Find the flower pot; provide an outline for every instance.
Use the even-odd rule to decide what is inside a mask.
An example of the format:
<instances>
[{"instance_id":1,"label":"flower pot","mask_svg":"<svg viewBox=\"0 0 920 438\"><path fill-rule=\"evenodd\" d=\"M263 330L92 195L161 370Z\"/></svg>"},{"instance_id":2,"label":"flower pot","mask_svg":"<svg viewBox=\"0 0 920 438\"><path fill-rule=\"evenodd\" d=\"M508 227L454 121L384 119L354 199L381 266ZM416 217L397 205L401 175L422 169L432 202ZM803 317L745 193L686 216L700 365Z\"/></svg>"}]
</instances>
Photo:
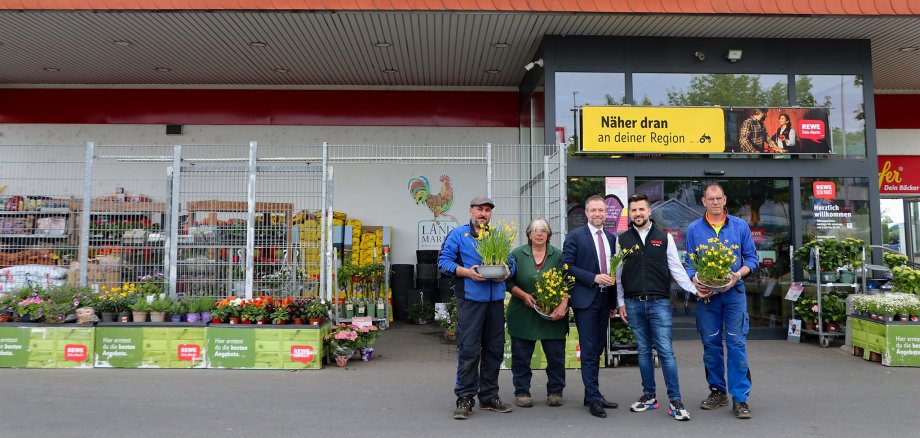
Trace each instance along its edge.
<instances>
[{"instance_id":1,"label":"flower pot","mask_svg":"<svg viewBox=\"0 0 920 438\"><path fill-rule=\"evenodd\" d=\"M345 318L349 319L354 317L355 315L355 306L352 304L346 304L345 307Z\"/></svg>"},{"instance_id":2,"label":"flower pot","mask_svg":"<svg viewBox=\"0 0 920 438\"><path fill-rule=\"evenodd\" d=\"M362 305L358 305L357 311L357 315L362 317L367 315L367 308L365 305L361 304Z\"/></svg>"},{"instance_id":3,"label":"flower pot","mask_svg":"<svg viewBox=\"0 0 920 438\"><path fill-rule=\"evenodd\" d=\"M345 367L350 359L350 354L349 356L341 355L336 355L335 357L336 363L338 367Z\"/></svg>"},{"instance_id":4,"label":"flower pot","mask_svg":"<svg viewBox=\"0 0 920 438\"><path fill-rule=\"evenodd\" d=\"M484 278L489 279L500 279L506 277L511 274L507 266L503 264L499 265L481 265L475 268L475 270L478 274Z\"/></svg>"},{"instance_id":5,"label":"flower pot","mask_svg":"<svg viewBox=\"0 0 920 438\"><path fill-rule=\"evenodd\" d=\"M870 312L870 318L874 320L877 319L878 319L878 314L875 312Z\"/></svg>"},{"instance_id":6,"label":"flower pot","mask_svg":"<svg viewBox=\"0 0 920 438\"><path fill-rule=\"evenodd\" d=\"M282 320L284 319L280 320L273 320L273 324L278 325L284 325L286 324L286 320Z\"/></svg>"},{"instance_id":7,"label":"flower pot","mask_svg":"<svg viewBox=\"0 0 920 438\"><path fill-rule=\"evenodd\" d=\"M822 272L820 276L820 279L821 283L833 283L837 281L837 272L835 271L831 271L829 272Z\"/></svg>"},{"instance_id":8,"label":"flower pot","mask_svg":"<svg viewBox=\"0 0 920 438\"><path fill-rule=\"evenodd\" d=\"M186 314L186 318L187 322L194 323L198 323L200 320L200 314L196 312L197 313L188 313Z\"/></svg>"},{"instance_id":9,"label":"flower pot","mask_svg":"<svg viewBox=\"0 0 920 438\"><path fill-rule=\"evenodd\" d=\"M32 322L32 319L30 315L21 315L20 318L20 322L24 323L28 323Z\"/></svg>"},{"instance_id":10,"label":"flower pot","mask_svg":"<svg viewBox=\"0 0 920 438\"><path fill-rule=\"evenodd\" d=\"M116 320L117 314L113 312L101 312L101 321L104 322L115 322Z\"/></svg>"},{"instance_id":11,"label":"flower pot","mask_svg":"<svg viewBox=\"0 0 920 438\"><path fill-rule=\"evenodd\" d=\"M250 325L251 323L251 321L249 319L243 318L240 320L241 324L246 325Z\"/></svg>"},{"instance_id":12,"label":"flower pot","mask_svg":"<svg viewBox=\"0 0 920 438\"><path fill-rule=\"evenodd\" d=\"M231 317L228 319L228 323L231 324L240 324L240 318L236 317Z\"/></svg>"},{"instance_id":13,"label":"flower pot","mask_svg":"<svg viewBox=\"0 0 920 438\"><path fill-rule=\"evenodd\" d=\"M814 322L805 322L804 324L804 328L807 330L812 330L812 331L816 330L816 323Z\"/></svg>"},{"instance_id":14,"label":"flower pot","mask_svg":"<svg viewBox=\"0 0 920 438\"><path fill-rule=\"evenodd\" d=\"M222 322L221 318L215 316L211 318L211 323L217 324Z\"/></svg>"},{"instance_id":15,"label":"flower pot","mask_svg":"<svg viewBox=\"0 0 920 438\"><path fill-rule=\"evenodd\" d=\"M811 282L816 282L817 280L817 275L816 271L812 270L809 270L807 280Z\"/></svg>"},{"instance_id":16,"label":"flower pot","mask_svg":"<svg viewBox=\"0 0 920 438\"><path fill-rule=\"evenodd\" d=\"M827 331L830 332L835 333L839 331L839 324L835 323L827 323Z\"/></svg>"},{"instance_id":17,"label":"flower pot","mask_svg":"<svg viewBox=\"0 0 920 438\"><path fill-rule=\"evenodd\" d=\"M361 350L361 357L362 361L368 362L372 360L374 349L373 347L368 347Z\"/></svg>"},{"instance_id":18,"label":"flower pot","mask_svg":"<svg viewBox=\"0 0 920 438\"><path fill-rule=\"evenodd\" d=\"M303 325L303 319L299 317L295 317L293 321L293 324L296 325Z\"/></svg>"},{"instance_id":19,"label":"flower pot","mask_svg":"<svg viewBox=\"0 0 920 438\"><path fill-rule=\"evenodd\" d=\"M117 316L117 321L119 322L126 323L131 321L131 314L127 312L119 312Z\"/></svg>"},{"instance_id":20,"label":"flower pot","mask_svg":"<svg viewBox=\"0 0 920 438\"><path fill-rule=\"evenodd\" d=\"M370 304L366 306L366 316L373 318L377 317L375 309L376 309L376 305Z\"/></svg>"},{"instance_id":21,"label":"flower pot","mask_svg":"<svg viewBox=\"0 0 920 438\"><path fill-rule=\"evenodd\" d=\"M132 311L132 321L137 323L138 322L146 322L147 318L148 312L138 312L134 311L133 313Z\"/></svg>"},{"instance_id":22,"label":"flower pot","mask_svg":"<svg viewBox=\"0 0 920 438\"><path fill-rule=\"evenodd\" d=\"M323 319L321 318L309 318L308 321L310 325L321 325L323 321Z\"/></svg>"},{"instance_id":23,"label":"flower pot","mask_svg":"<svg viewBox=\"0 0 920 438\"><path fill-rule=\"evenodd\" d=\"M893 322L894 318L894 315L890 314L881 315L884 322Z\"/></svg>"},{"instance_id":24,"label":"flower pot","mask_svg":"<svg viewBox=\"0 0 920 438\"><path fill-rule=\"evenodd\" d=\"M920 321L920 316L916 315L912 315L910 319L911 322L918 322L919 319Z\"/></svg>"},{"instance_id":25,"label":"flower pot","mask_svg":"<svg viewBox=\"0 0 920 438\"><path fill-rule=\"evenodd\" d=\"M150 322L161 322L159 323L165 322L166 314L166 312L150 312Z\"/></svg>"},{"instance_id":26,"label":"flower pot","mask_svg":"<svg viewBox=\"0 0 920 438\"><path fill-rule=\"evenodd\" d=\"M839 278L839 282L842 283L850 284L854 283L856 279L856 275L855 272L849 271L844 271L840 273Z\"/></svg>"},{"instance_id":27,"label":"flower pot","mask_svg":"<svg viewBox=\"0 0 920 438\"><path fill-rule=\"evenodd\" d=\"M181 315L175 314L174 314L170 316L170 321L173 323L181 323L182 319Z\"/></svg>"},{"instance_id":28,"label":"flower pot","mask_svg":"<svg viewBox=\"0 0 920 438\"><path fill-rule=\"evenodd\" d=\"M907 314L900 314L899 316L899 320L902 322L909 322L910 318L911 317Z\"/></svg>"},{"instance_id":29,"label":"flower pot","mask_svg":"<svg viewBox=\"0 0 920 438\"><path fill-rule=\"evenodd\" d=\"M200 312L200 321L205 322L203 321L207 321L211 319L210 314L211 316L211 312L209 311L205 311L207 312Z\"/></svg>"},{"instance_id":30,"label":"flower pot","mask_svg":"<svg viewBox=\"0 0 920 438\"><path fill-rule=\"evenodd\" d=\"M444 334L445 339L449 342L455 342L456 338L456 334L455 331L445 331Z\"/></svg>"}]
</instances>

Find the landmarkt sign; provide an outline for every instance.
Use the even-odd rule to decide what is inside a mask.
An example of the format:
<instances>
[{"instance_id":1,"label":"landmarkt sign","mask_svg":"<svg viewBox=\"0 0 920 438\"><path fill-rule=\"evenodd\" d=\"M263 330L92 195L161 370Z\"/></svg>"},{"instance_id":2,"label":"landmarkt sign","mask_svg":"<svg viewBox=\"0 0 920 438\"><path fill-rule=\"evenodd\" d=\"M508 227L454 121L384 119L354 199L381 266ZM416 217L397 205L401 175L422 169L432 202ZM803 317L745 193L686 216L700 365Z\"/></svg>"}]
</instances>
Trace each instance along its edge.
<instances>
[{"instance_id":1,"label":"landmarkt sign","mask_svg":"<svg viewBox=\"0 0 920 438\"><path fill-rule=\"evenodd\" d=\"M617 153L722 153L725 149L725 128L724 113L721 108L622 107L616 106L590 107L586 106L582 108L582 152Z\"/></svg>"}]
</instances>

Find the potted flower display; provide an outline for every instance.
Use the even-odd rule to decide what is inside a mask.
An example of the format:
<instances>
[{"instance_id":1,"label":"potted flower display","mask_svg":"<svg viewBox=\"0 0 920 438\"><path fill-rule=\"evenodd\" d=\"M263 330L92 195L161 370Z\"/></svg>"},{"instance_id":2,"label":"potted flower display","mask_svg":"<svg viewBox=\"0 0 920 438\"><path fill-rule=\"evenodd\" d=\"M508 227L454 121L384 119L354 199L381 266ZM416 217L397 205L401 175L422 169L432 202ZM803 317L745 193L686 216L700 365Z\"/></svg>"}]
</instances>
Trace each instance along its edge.
<instances>
[{"instance_id":1,"label":"potted flower display","mask_svg":"<svg viewBox=\"0 0 920 438\"><path fill-rule=\"evenodd\" d=\"M324 341L328 347L328 349L335 358L337 366L344 367L353 354L358 345L358 341L359 333L354 325L341 323L332 327L330 332L324 336Z\"/></svg>"},{"instance_id":2,"label":"potted flower display","mask_svg":"<svg viewBox=\"0 0 920 438\"><path fill-rule=\"evenodd\" d=\"M840 258L839 262L843 270L838 277L841 283L853 284L856 280L856 270L862 267L863 248L865 244L864 240L853 238L845 238L839 244Z\"/></svg>"},{"instance_id":3,"label":"potted flower display","mask_svg":"<svg viewBox=\"0 0 920 438\"><path fill-rule=\"evenodd\" d=\"M168 311L170 315L170 319L172 323L177 323L182 322L182 316L187 313L187 307L185 303L181 300L176 300L170 307Z\"/></svg>"},{"instance_id":4,"label":"potted flower display","mask_svg":"<svg viewBox=\"0 0 920 438\"><path fill-rule=\"evenodd\" d=\"M240 324L240 308L243 302L242 298L234 297L228 297L217 302L215 311L219 311L228 324Z\"/></svg>"},{"instance_id":5,"label":"potted flower display","mask_svg":"<svg viewBox=\"0 0 920 438\"><path fill-rule=\"evenodd\" d=\"M286 305L285 305L280 301L275 301L270 316L272 324L279 325L284 325L290 317L290 313Z\"/></svg>"},{"instance_id":6,"label":"potted flower display","mask_svg":"<svg viewBox=\"0 0 920 438\"><path fill-rule=\"evenodd\" d=\"M13 319L15 312L15 297L8 293L2 293L0 296L0 323L11 322Z\"/></svg>"},{"instance_id":7,"label":"potted flower display","mask_svg":"<svg viewBox=\"0 0 920 438\"><path fill-rule=\"evenodd\" d=\"M21 322L40 322L44 316L47 306L47 301L43 300L37 293L33 292L31 295L23 299L18 303L16 312L19 316Z\"/></svg>"},{"instance_id":8,"label":"potted flower display","mask_svg":"<svg viewBox=\"0 0 920 438\"><path fill-rule=\"evenodd\" d=\"M822 312L822 320L827 326L827 332L839 332L841 328L841 324L846 321L846 304L844 300L835 295L830 294L822 296L822 304L821 308Z\"/></svg>"},{"instance_id":9,"label":"potted flower display","mask_svg":"<svg viewBox=\"0 0 920 438\"><path fill-rule=\"evenodd\" d=\"M140 322L146 322L150 308L150 304L146 296L138 295L136 298L135 302L131 305L132 317L133 322L137 323Z\"/></svg>"},{"instance_id":10,"label":"potted flower display","mask_svg":"<svg viewBox=\"0 0 920 438\"><path fill-rule=\"evenodd\" d=\"M410 320L416 324L421 325L429 324L433 319L435 311L434 307L426 303L422 302L420 303L416 303L410 306L408 314Z\"/></svg>"},{"instance_id":11,"label":"potted flower display","mask_svg":"<svg viewBox=\"0 0 920 438\"><path fill-rule=\"evenodd\" d=\"M804 326L803 328L807 330L816 330L818 308L817 299L809 297L801 297L799 301L795 305L795 313L802 321Z\"/></svg>"},{"instance_id":12,"label":"potted flower display","mask_svg":"<svg viewBox=\"0 0 920 438\"><path fill-rule=\"evenodd\" d=\"M162 293L150 304L150 322L165 322L166 314L172 305L171 300Z\"/></svg>"},{"instance_id":13,"label":"potted flower display","mask_svg":"<svg viewBox=\"0 0 920 438\"><path fill-rule=\"evenodd\" d=\"M511 274L507 262L513 245L516 239L517 234L514 223L500 222L496 224L484 224L479 233L475 236L476 242L476 250L483 262L474 270L485 279L498 279L505 278Z\"/></svg>"},{"instance_id":14,"label":"potted flower display","mask_svg":"<svg viewBox=\"0 0 920 438\"><path fill-rule=\"evenodd\" d=\"M312 299L307 302L304 312L304 317L307 318L310 325L321 325L328 316L328 308L320 299Z\"/></svg>"},{"instance_id":15,"label":"potted flower display","mask_svg":"<svg viewBox=\"0 0 920 438\"><path fill-rule=\"evenodd\" d=\"M728 245L727 239L724 243L717 238L709 238L706 244L699 245L689 257L696 271L696 280L715 293L721 293L732 280L729 276L732 266L737 260L734 250L738 249L738 245Z\"/></svg>"},{"instance_id":16,"label":"potted flower display","mask_svg":"<svg viewBox=\"0 0 920 438\"><path fill-rule=\"evenodd\" d=\"M537 280L533 296L536 301L534 309L541 317L547 320L553 320L551 314L558 308L567 306L567 302L570 296L567 292L575 285L575 278L567 273L568 265L564 265L563 269L555 268L550 269L540 274Z\"/></svg>"},{"instance_id":17,"label":"potted flower display","mask_svg":"<svg viewBox=\"0 0 920 438\"><path fill-rule=\"evenodd\" d=\"M380 332L377 326L372 325L367 326L355 327L359 335L357 342L360 354L363 361L371 361L374 350L373 346Z\"/></svg>"},{"instance_id":18,"label":"potted flower display","mask_svg":"<svg viewBox=\"0 0 920 438\"><path fill-rule=\"evenodd\" d=\"M454 342L455 338L457 322L457 302L455 296L452 296L446 305L447 316L439 321L439 325L444 329L444 333L445 339L449 342Z\"/></svg>"}]
</instances>

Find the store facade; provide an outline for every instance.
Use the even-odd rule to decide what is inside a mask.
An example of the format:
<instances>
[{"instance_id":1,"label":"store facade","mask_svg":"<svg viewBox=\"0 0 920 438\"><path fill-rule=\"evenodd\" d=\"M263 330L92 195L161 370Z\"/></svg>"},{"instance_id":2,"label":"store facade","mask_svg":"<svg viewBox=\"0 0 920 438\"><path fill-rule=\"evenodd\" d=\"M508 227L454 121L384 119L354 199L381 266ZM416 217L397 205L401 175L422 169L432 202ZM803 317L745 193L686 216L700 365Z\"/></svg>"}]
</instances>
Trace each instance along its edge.
<instances>
[{"instance_id":1,"label":"store facade","mask_svg":"<svg viewBox=\"0 0 920 438\"><path fill-rule=\"evenodd\" d=\"M563 140L577 150L592 139L579 139L586 123L580 116L585 105L633 105L653 107L707 106L772 108L767 114L796 111L799 107L829 107L828 133L833 146L830 154L671 154L665 145L651 153L576 154L567 161L569 228L580 225L580 204L593 193L623 197L623 193L646 193L653 205L653 217L674 235L681 250L686 226L705 211L701 204L702 190L709 181L718 181L725 186L729 212L745 219L751 225L762 264L747 282L753 336L783 337L790 310L782 295L796 276L790 261L790 247L798 247L815 236L856 237L868 242L878 241L879 211L869 206L878 204L878 194L873 185L876 177L872 75L868 41L586 37L549 37L545 38L535 58L542 58L546 72L532 72L528 87L522 88L522 94L530 93L530 107L545 107L545 126L532 126L531 132L542 129L542 137ZM695 302L686 293L672 292L676 336L693 336ZM821 185L831 184L837 193L832 197L814 192ZM734 62L725 58L729 51L741 51L744 62ZM829 205L830 214L817 205ZM541 85L545 85L545 99L541 94ZM618 230L627 226L620 219Z\"/></svg>"}]
</instances>

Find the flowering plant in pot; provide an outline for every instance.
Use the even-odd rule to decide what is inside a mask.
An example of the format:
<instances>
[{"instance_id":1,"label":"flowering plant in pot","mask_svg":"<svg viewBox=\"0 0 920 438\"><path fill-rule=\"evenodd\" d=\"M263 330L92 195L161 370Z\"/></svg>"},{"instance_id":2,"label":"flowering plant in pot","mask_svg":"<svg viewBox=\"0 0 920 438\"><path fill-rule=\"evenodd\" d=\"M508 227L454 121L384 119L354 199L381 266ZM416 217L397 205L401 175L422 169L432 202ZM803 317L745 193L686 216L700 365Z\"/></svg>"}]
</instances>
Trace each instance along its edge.
<instances>
[{"instance_id":1,"label":"flowering plant in pot","mask_svg":"<svg viewBox=\"0 0 920 438\"><path fill-rule=\"evenodd\" d=\"M688 256L696 272L696 277L699 282L707 287L714 293L721 293L731 281L729 276L733 264L737 262L737 257L733 252L738 249L738 245L729 245L727 239L724 243L717 238L709 238L706 244L701 244Z\"/></svg>"},{"instance_id":2,"label":"flowering plant in pot","mask_svg":"<svg viewBox=\"0 0 920 438\"><path fill-rule=\"evenodd\" d=\"M290 317L290 313L287 306L283 305L281 301L276 301L272 309L270 316L273 324L277 325L281 325L285 324Z\"/></svg>"},{"instance_id":3,"label":"flowering plant in pot","mask_svg":"<svg viewBox=\"0 0 920 438\"><path fill-rule=\"evenodd\" d=\"M17 305L16 313L20 316L22 322L39 322L43 318L45 313L47 310L48 302L40 297L37 293L33 292L30 296L20 301Z\"/></svg>"},{"instance_id":4,"label":"flowering plant in pot","mask_svg":"<svg viewBox=\"0 0 920 438\"><path fill-rule=\"evenodd\" d=\"M423 325L428 324L432 321L435 311L434 307L426 303L422 302L423 303L416 303L410 306L408 314L410 320L419 325Z\"/></svg>"},{"instance_id":5,"label":"flowering plant in pot","mask_svg":"<svg viewBox=\"0 0 920 438\"><path fill-rule=\"evenodd\" d=\"M817 299L809 297L801 297L799 301L796 304L794 309L796 314L803 322L808 330L814 330L817 320L818 310Z\"/></svg>"},{"instance_id":6,"label":"flowering plant in pot","mask_svg":"<svg viewBox=\"0 0 920 438\"><path fill-rule=\"evenodd\" d=\"M15 311L15 297L8 293L2 293L0 296L0 322L11 322L13 318Z\"/></svg>"},{"instance_id":7,"label":"flowering plant in pot","mask_svg":"<svg viewBox=\"0 0 920 438\"><path fill-rule=\"evenodd\" d=\"M181 300L176 300L178 301L173 302L168 311L170 315L171 322L177 323L182 321L182 316L188 312L185 302Z\"/></svg>"},{"instance_id":8,"label":"flowering plant in pot","mask_svg":"<svg viewBox=\"0 0 920 438\"><path fill-rule=\"evenodd\" d=\"M239 323L240 313L240 308L243 302L242 298L234 297L229 297L221 300L216 303L215 311L218 311L228 323L233 324Z\"/></svg>"},{"instance_id":9,"label":"flowering plant in pot","mask_svg":"<svg viewBox=\"0 0 920 438\"><path fill-rule=\"evenodd\" d=\"M162 293L150 304L150 316L151 322L165 322L166 313L172 305L171 300Z\"/></svg>"},{"instance_id":10,"label":"flowering plant in pot","mask_svg":"<svg viewBox=\"0 0 920 438\"><path fill-rule=\"evenodd\" d=\"M482 261L476 271L485 278L496 279L507 277L510 273L507 261L510 255L511 249L517 237L517 233L514 222L501 221L495 224L486 224L482 225L479 233L474 236L476 240L476 250Z\"/></svg>"},{"instance_id":11,"label":"flowering plant in pot","mask_svg":"<svg viewBox=\"0 0 920 438\"><path fill-rule=\"evenodd\" d=\"M264 304L260 301L256 299L247 300L240 306L240 317L243 323L262 324L264 319L268 318L268 312Z\"/></svg>"},{"instance_id":12,"label":"flowering plant in pot","mask_svg":"<svg viewBox=\"0 0 920 438\"><path fill-rule=\"evenodd\" d=\"M440 326L444 329L444 333L446 341L454 341L457 327L457 302L455 296L452 296L446 305L447 316L444 318L438 321Z\"/></svg>"},{"instance_id":13,"label":"flowering plant in pot","mask_svg":"<svg viewBox=\"0 0 920 438\"><path fill-rule=\"evenodd\" d=\"M354 354L354 350L358 347L358 341L359 333L354 325L341 323L332 327L329 333L324 336L324 342L332 353L336 358L337 365L341 367L345 366L349 358Z\"/></svg>"},{"instance_id":14,"label":"flowering plant in pot","mask_svg":"<svg viewBox=\"0 0 920 438\"><path fill-rule=\"evenodd\" d=\"M328 308L325 303L318 299L312 299L306 303L304 313L304 317L308 319L311 325L317 325L322 323L328 316Z\"/></svg>"},{"instance_id":15,"label":"flowering plant in pot","mask_svg":"<svg viewBox=\"0 0 920 438\"><path fill-rule=\"evenodd\" d=\"M575 285L575 277L567 274L568 265L564 265L563 269L553 268L543 272L538 277L533 295L536 302L534 309L541 317L548 320L552 320L551 314L560 306L571 297L567 292Z\"/></svg>"},{"instance_id":16,"label":"flowering plant in pot","mask_svg":"<svg viewBox=\"0 0 920 438\"><path fill-rule=\"evenodd\" d=\"M165 284L165 278L163 273L155 273L150 275L146 275L138 277L137 286L138 292L144 295L156 295L164 292Z\"/></svg>"},{"instance_id":17,"label":"flowering plant in pot","mask_svg":"<svg viewBox=\"0 0 920 438\"><path fill-rule=\"evenodd\" d=\"M356 327L359 335L357 342L361 353L361 357L363 361L370 361L374 350L373 346L380 332L377 326L370 325L368 326L364 326Z\"/></svg>"}]
</instances>

